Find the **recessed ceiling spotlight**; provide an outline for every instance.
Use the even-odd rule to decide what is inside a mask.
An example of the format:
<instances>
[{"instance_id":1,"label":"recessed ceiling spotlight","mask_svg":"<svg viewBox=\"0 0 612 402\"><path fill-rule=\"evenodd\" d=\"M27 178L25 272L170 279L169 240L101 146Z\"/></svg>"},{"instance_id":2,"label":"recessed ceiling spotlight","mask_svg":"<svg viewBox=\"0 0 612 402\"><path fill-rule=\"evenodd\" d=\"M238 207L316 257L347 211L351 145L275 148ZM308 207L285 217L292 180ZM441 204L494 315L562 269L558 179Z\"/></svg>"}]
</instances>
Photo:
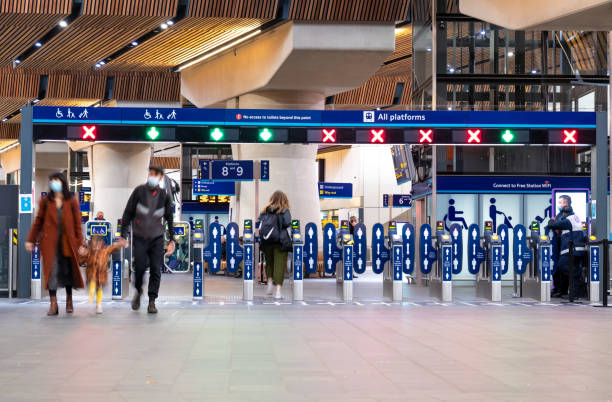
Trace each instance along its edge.
<instances>
[{"instance_id":1,"label":"recessed ceiling spotlight","mask_svg":"<svg viewBox=\"0 0 612 402\"><path fill-rule=\"evenodd\" d=\"M59 26L62 28L63 28L67 27L68 23L64 20L62 20L59 22Z\"/></svg>"},{"instance_id":2,"label":"recessed ceiling spotlight","mask_svg":"<svg viewBox=\"0 0 612 402\"><path fill-rule=\"evenodd\" d=\"M35 47L41 47L42 45L42 43L40 42L36 42L35 45Z\"/></svg>"},{"instance_id":3,"label":"recessed ceiling spotlight","mask_svg":"<svg viewBox=\"0 0 612 402\"><path fill-rule=\"evenodd\" d=\"M162 28L160 29L167 29L168 27L169 26L165 23L162 23L160 27Z\"/></svg>"},{"instance_id":4,"label":"recessed ceiling spotlight","mask_svg":"<svg viewBox=\"0 0 612 402\"><path fill-rule=\"evenodd\" d=\"M130 44L133 46L137 46L138 44L138 42L136 41L134 41Z\"/></svg>"}]
</instances>

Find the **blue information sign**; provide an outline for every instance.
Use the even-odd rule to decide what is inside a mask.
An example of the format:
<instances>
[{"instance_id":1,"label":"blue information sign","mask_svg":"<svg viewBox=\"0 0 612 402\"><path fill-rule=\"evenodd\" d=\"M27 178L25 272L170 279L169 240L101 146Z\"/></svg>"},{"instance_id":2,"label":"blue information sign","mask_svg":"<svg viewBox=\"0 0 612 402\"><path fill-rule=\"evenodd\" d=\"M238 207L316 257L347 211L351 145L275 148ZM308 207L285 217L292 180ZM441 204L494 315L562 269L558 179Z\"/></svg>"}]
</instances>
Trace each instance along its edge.
<instances>
[{"instance_id":1,"label":"blue information sign","mask_svg":"<svg viewBox=\"0 0 612 402\"><path fill-rule=\"evenodd\" d=\"M551 273L551 253L552 255L551 247L545 246L540 248L540 257L541 277L541 281L544 282L550 281Z\"/></svg>"},{"instance_id":2,"label":"blue information sign","mask_svg":"<svg viewBox=\"0 0 612 402\"><path fill-rule=\"evenodd\" d=\"M438 175L436 183L438 193L448 193L452 194L463 193L524 193L528 194L533 193L551 194L553 188L590 188L590 177L564 176L490 176L454 175L450 176Z\"/></svg>"},{"instance_id":3,"label":"blue information sign","mask_svg":"<svg viewBox=\"0 0 612 402\"><path fill-rule=\"evenodd\" d=\"M413 272L415 259L415 231L413 225L409 223L405 223L402 229L403 251L404 264L403 265L403 272L406 274L410 274Z\"/></svg>"},{"instance_id":4,"label":"blue information sign","mask_svg":"<svg viewBox=\"0 0 612 402\"><path fill-rule=\"evenodd\" d=\"M193 299L203 299L203 275L202 262L199 261L194 263L193 278Z\"/></svg>"},{"instance_id":5,"label":"blue information sign","mask_svg":"<svg viewBox=\"0 0 612 402\"><path fill-rule=\"evenodd\" d=\"M527 245L526 229L523 225L519 224L514 226L513 251L514 269L517 274L521 275L525 273L528 264L532 259L532 253L529 249Z\"/></svg>"},{"instance_id":6,"label":"blue information sign","mask_svg":"<svg viewBox=\"0 0 612 402\"><path fill-rule=\"evenodd\" d=\"M35 243L34 248L32 253L31 268L31 279L36 280L40 280L41 278L40 267L41 269L40 250L39 245Z\"/></svg>"},{"instance_id":7,"label":"blue information sign","mask_svg":"<svg viewBox=\"0 0 612 402\"><path fill-rule=\"evenodd\" d=\"M239 227L234 221L228 224L226 230L227 234L226 249L226 254L227 268L230 273L234 273L238 271L239 265L242 260L244 255L243 250L239 243Z\"/></svg>"},{"instance_id":8,"label":"blue information sign","mask_svg":"<svg viewBox=\"0 0 612 402\"><path fill-rule=\"evenodd\" d=\"M102 237L105 241L107 245L111 244L112 240L111 236L112 236L111 226L110 222L106 221L88 221L86 224L86 236L88 240L93 236L98 236Z\"/></svg>"},{"instance_id":9,"label":"blue information sign","mask_svg":"<svg viewBox=\"0 0 612 402\"><path fill-rule=\"evenodd\" d=\"M393 281L402 281L403 263L403 257L402 253L403 245L393 245Z\"/></svg>"},{"instance_id":10,"label":"blue information sign","mask_svg":"<svg viewBox=\"0 0 612 402\"><path fill-rule=\"evenodd\" d=\"M353 245L343 245L343 279L346 281L353 281Z\"/></svg>"},{"instance_id":11,"label":"blue information sign","mask_svg":"<svg viewBox=\"0 0 612 402\"><path fill-rule=\"evenodd\" d=\"M452 281L452 249L453 247L451 243L450 245L446 245L442 246L442 281Z\"/></svg>"},{"instance_id":12,"label":"blue information sign","mask_svg":"<svg viewBox=\"0 0 612 402\"><path fill-rule=\"evenodd\" d=\"M461 224L453 224L450 228L451 241L452 249L452 274L455 275L460 274L462 270L463 254L463 245L462 234L463 228Z\"/></svg>"},{"instance_id":13,"label":"blue information sign","mask_svg":"<svg viewBox=\"0 0 612 402\"><path fill-rule=\"evenodd\" d=\"M478 224L471 224L468 229L468 241L467 245L468 249L468 269L471 274L478 274L481 264L485 259L484 251L480 244L480 232Z\"/></svg>"},{"instance_id":14,"label":"blue information sign","mask_svg":"<svg viewBox=\"0 0 612 402\"><path fill-rule=\"evenodd\" d=\"M305 227L305 243L303 251L303 258L305 262L306 268L306 272L310 274L315 273L317 269L318 257L318 234L317 236L318 228L315 223L309 222Z\"/></svg>"},{"instance_id":15,"label":"blue information sign","mask_svg":"<svg viewBox=\"0 0 612 402\"><path fill-rule=\"evenodd\" d=\"M432 232L431 228L429 224L422 224L420 231L420 268L422 273L427 274L431 272L433 263L437 260L437 252L434 248L432 242Z\"/></svg>"},{"instance_id":16,"label":"blue information sign","mask_svg":"<svg viewBox=\"0 0 612 402\"><path fill-rule=\"evenodd\" d=\"M243 275L244 280L253 280L253 244L244 244L244 262L243 266L244 276Z\"/></svg>"},{"instance_id":17,"label":"blue information sign","mask_svg":"<svg viewBox=\"0 0 612 402\"><path fill-rule=\"evenodd\" d=\"M383 206L384 208L389 207L389 194L383 194Z\"/></svg>"},{"instance_id":18,"label":"blue information sign","mask_svg":"<svg viewBox=\"0 0 612 402\"><path fill-rule=\"evenodd\" d=\"M235 195L235 183L232 181L211 181L207 180L193 179L193 195L227 195L231 196Z\"/></svg>"},{"instance_id":19,"label":"blue information sign","mask_svg":"<svg viewBox=\"0 0 612 402\"><path fill-rule=\"evenodd\" d=\"M376 223L372 228L372 268L374 273L379 274L383 272L385 265L390 258L389 249L385 245L384 227L381 223Z\"/></svg>"},{"instance_id":20,"label":"blue information sign","mask_svg":"<svg viewBox=\"0 0 612 402\"><path fill-rule=\"evenodd\" d=\"M502 262L501 260L502 268L502 275L507 273L509 266L509 254L510 256L509 247L509 232L508 227L504 224L502 224L497 226L497 234L499 235L502 246Z\"/></svg>"},{"instance_id":21,"label":"blue information sign","mask_svg":"<svg viewBox=\"0 0 612 402\"><path fill-rule=\"evenodd\" d=\"M318 182L319 192L319 198L352 198L352 183L338 183L322 182Z\"/></svg>"},{"instance_id":22,"label":"blue information sign","mask_svg":"<svg viewBox=\"0 0 612 402\"><path fill-rule=\"evenodd\" d=\"M213 160L211 163L211 179L221 181L252 181L254 177L253 174L253 167L254 165L252 160Z\"/></svg>"},{"instance_id":23,"label":"blue information sign","mask_svg":"<svg viewBox=\"0 0 612 402\"><path fill-rule=\"evenodd\" d=\"M323 255L325 271L330 274L335 273L336 269L336 265L342 258L341 253L341 249L337 247L336 242L336 226L332 223L327 223L323 230Z\"/></svg>"},{"instance_id":24,"label":"blue information sign","mask_svg":"<svg viewBox=\"0 0 612 402\"><path fill-rule=\"evenodd\" d=\"M113 269L112 276L112 298L120 298L122 295L122 260L115 260L112 265Z\"/></svg>"},{"instance_id":25,"label":"blue information sign","mask_svg":"<svg viewBox=\"0 0 612 402\"><path fill-rule=\"evenodd\" d=\"M600 265L599 263L600 259L599 253L600 255L600 246L591 246L590 253L590 272L591 282L600 282L599 275Z\"/></svg>"},{"instance_id":26,"label":"blue information sign","mask_svg":"<svg viewBox=\"0 0 612 402\"><path fill-rule=\"evenodd\" d=\"M412 197L411 195L407 194L393 194L393 200L392 198L393 203L393 207L411 207Z\"/></svg>"},{"instance_id":27,"label":"blue information sign","mask_svg":"<svg viewBox=\"0 0 612 402\"><path fill-rule=\"evenodd\" d=\"M199 160L199 167L200 169L199 174L199 178L205 180L209 180L210 176L210 164L211 160L206 159L203 159Z\"/></svg>"},{"instance_id":28,"label":"blue information sign","mask_svg":"<svg viewBox=\"0 0 612 402\"><path fill-rule=\"evenodd\" d=\"M293 244L293 277L294 281L299 280L303 280L303 246L298 244Z\"/></svg>"},{"instance_id":29,"label":"blue information sign","mask_svg":"<svg viewBox=\"0 0 612 402\"><path fill-rule=\"evenodd\" d=\"M367 237L366 228L363 223L359 223L355 225L353 237L354 241L354 252L353 267L356 273L361 274L365 273L366 267L367 243Z\"/></svg>"},{"instance_id":30,"label":"blue information sign","mask_svg":"<svg viewBox=\"0 0 612 402\"><path fill-rule=\"evenodd\" d=\"M220 269L222 255L221 246L221 236L222 232L220 224L214 221L209 227L208 245L203 251L203 259L207 262L208 266L209 272L215 273L219 271Z\"/></svg>"},{"instance_id":31,"label":"blue information sign","mask_svg":"<svg viewBox=\"0 0 612 402\"><path fill-rule=\"evenodd\" d=\"M268 160L261 160L260 163L260 180L263 181L269 181L270 179L270 166L269 168L270 161Z\"/></svg>"}]
</instances>

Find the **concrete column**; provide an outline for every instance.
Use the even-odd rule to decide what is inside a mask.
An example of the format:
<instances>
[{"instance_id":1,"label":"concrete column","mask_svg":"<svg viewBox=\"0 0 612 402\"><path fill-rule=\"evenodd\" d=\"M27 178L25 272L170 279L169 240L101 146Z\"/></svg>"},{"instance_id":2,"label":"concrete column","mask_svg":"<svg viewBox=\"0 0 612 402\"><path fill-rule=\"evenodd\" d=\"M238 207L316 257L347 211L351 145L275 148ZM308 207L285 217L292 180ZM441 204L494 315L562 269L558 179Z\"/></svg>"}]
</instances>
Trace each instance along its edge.
<instances>
[{"instance_id":1,"label":"concrete column","mask_svg":"<svg viewBox=\"0 0 612 402\"><path fill-rule=\"evenodd\" d=\"M136 186L145 182L151 157L151 146L147 144L135 144L126 143L122 144L95 144L88 149L88 157L92 187L93 213L99 210L103 211L107 220L115 227L117 219L121 218L126 204L131 193Z\"/></svg>"},{"instance_id":2,"label":"concrete column","mask_svg":"<svg viewBox=\"0 0 612 402\"><path fill-rule=\"evenodd\" d=\"M281 190L287 194L291 207L292 218L301 220L303 228L309 221L320 225L320 210L318 194L318 172L316 162L317 145L285 144L232 144L233 159L248 160L270 160L270 181L260 183L258 204L260 209L264 207L274 191ZM324 103L324 95L313 92L285 91L263 91L244 95L239 97L237 103L240 108L260 108L323 109ZM238 195L231 205L233 212L232 220L239 223L248 218L257 219L260 211L255 211L255 184L251 182L239 183Z\"/></svg>"}]
</instances>

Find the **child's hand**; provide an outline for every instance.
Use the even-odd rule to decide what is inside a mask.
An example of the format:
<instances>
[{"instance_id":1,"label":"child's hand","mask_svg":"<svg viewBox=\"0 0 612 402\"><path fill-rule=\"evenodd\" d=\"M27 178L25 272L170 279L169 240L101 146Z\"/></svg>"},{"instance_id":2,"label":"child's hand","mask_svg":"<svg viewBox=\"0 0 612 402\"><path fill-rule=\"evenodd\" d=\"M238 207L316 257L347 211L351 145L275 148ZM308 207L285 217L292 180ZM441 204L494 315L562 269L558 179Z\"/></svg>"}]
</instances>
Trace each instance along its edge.
<instances>
[{"instance_id":1,"label":"child's hand","mask_svg":"<svg viewBox=\"0 0 612 402\"><path fill-rule=\"evenodd\" d=\"M88 253L87 248L83 247L85 246L80 246L78 250L78 254L81 256L86 256Z\"/></svg>"}]
</instances>

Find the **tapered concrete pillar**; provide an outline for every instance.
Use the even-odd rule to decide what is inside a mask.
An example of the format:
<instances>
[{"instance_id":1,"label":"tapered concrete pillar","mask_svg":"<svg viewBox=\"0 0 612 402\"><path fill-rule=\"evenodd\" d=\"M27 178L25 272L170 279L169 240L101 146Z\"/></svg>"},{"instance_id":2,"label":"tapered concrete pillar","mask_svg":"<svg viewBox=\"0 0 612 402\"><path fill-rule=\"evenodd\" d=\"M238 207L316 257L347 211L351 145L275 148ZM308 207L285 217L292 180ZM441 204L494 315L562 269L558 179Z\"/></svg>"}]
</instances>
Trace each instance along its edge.
<instances>
[{"instance_id":1,"label":"tapered concrete pillar","mask_svg":"<svg viewBox=\"0 0 612 402\"><path fill-rule=\"evenodd\" d=\"M316 161L317 145L289 144L243 144L231 146L234 159L247 160L270 160L270 181L260 183L258 204L260 210L266 205L272 193L277 190L285 192L289 198L293 219L300 219L303 227L309 222L320 223L320 211L317 181L318 177ZM313 92L283 91L262 91L239 97L238 102L240 108L265 108L318 109L323 108L324 96ZM232 203L233 221L240 222L249 218L256 219L260 211L255 211L255 184L247 182L239 185L238 195Z\"/></svg>"},{"instance_id":2,"label":"tapered concrete pillar","mask_svg":"<svg viewBox=\"0 0 612 402\"><path fill-rule=\"evenodd\" d=\"M126 204L134 188L146 181L151 155L151 146L147 144L138 144L125 143L121 144L95 144L88 149L88 157L92 187L93 213L100 210L104 212L106 220L110 221L115 228L117 219L121 218Z\"/></svg>"}]
</instances>

